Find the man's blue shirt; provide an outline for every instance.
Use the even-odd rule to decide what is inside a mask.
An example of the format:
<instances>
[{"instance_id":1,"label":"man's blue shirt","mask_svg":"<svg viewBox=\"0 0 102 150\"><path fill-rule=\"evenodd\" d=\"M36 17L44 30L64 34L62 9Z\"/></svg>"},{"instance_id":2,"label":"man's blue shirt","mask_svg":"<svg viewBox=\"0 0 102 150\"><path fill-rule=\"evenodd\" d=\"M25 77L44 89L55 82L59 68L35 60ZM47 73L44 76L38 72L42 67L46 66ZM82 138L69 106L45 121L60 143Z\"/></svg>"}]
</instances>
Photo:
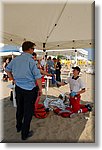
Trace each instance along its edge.
<instances>
[{"instance_id":1,"label":"man's blue shirt","mask_svg":"<svg viewBox=\"0 0 102 150\"><path fill-rule=\"evenodd\" d=\"M6 70L12 72L15 82L16 80L16 85L22 88L22 89L31 90L37 85L35 83L38 78L41 78L40 70L37 68L36 63L32 57L32 55L28 53L23 53L19 56L18 56L15 58L7 65Z\"/></svg>"}]
</instances>

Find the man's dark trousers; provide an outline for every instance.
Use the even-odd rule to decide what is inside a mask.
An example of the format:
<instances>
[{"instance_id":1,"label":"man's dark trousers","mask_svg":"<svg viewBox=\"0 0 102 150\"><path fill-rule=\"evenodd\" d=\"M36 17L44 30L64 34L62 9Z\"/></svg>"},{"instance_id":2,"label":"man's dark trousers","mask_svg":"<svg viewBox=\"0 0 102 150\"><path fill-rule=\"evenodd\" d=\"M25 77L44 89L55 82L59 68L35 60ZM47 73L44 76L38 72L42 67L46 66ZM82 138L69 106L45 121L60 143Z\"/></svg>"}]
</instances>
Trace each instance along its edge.
<instances>
[{"instance_id":1,"label":"man's dark trousers","mask_svg":"<svg viewBox=\"0 0 102 150\"><path fill-rule=\"evenodd\" d=\"M16 120L17 122L16 127L18 131L21 130L21 134L23 138L26 138L28 135L30 129L30 125L32 118L32 117L34 113L34 104L36 100L37 96L37 91L38 91L36 87L31 90L26 90L21 88L17 86L15 88L16 95L17 109L16 116Z\"/></svg>"}]
</instances>

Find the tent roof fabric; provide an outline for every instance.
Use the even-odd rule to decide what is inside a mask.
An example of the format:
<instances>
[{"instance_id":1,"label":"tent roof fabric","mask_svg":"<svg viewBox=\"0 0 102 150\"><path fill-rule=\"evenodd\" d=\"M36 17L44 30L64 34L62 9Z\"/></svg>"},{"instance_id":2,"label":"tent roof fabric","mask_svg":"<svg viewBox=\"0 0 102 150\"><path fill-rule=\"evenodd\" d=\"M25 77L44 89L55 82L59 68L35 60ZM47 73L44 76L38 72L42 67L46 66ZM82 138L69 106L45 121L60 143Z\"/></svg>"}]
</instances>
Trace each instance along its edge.
<instances>
[{"instance_id":1,"label":"tent roof fabric","mask_svg":"<svg viewBox=\"0 0 102 150\"><path fill-rule=\"evenodd\" d=\"M45 49L49 50L50 49L58 49L79 48L87 48L94 47L94 29L93 31L94 25L93 26L94 16L94 5L93 1L81 3L74 2L72 3L71 4L72 0L60 1L62 0L56 0L56 2L54 3L47 3L49 2L44 3L40 2L32 3L4 3L3 6L3 37L3 42L6 43L20 45L26 40L30 40L35 42L37 50L38 49L43 49L43 43L47 43L45 45Z\"/></svg>"}]
</instances>

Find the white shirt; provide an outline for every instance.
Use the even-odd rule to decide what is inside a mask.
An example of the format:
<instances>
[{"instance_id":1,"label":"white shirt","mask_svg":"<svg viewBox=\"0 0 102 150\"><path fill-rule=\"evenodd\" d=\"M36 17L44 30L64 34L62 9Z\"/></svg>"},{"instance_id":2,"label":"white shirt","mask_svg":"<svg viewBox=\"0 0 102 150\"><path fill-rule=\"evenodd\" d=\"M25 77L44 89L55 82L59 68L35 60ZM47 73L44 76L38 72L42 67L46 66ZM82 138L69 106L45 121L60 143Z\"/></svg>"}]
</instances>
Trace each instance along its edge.
<instances>
[{"instance_id":1,"label":"white shirt","mask_svg":"<svg viewBox=\"0 0 102 150\"><path fill-rule=\"evenodd\" d=\"M43 58L41 61L41 66L44 66L45 64L45 60Z\"/></svg>"},{"instance_id":2,"label":"white shirt","mask_svg":"<svg viewBox=\"0 0 102 150\"><path fill-rule=\"evenodd\" d=\"M69 83L70 88L70 92L79 92L80 90L85 88L85 86L83 82L80 77L77 77L77 79L75 79L72 77L68 77L67 81L65 82Z\"/></svg>"}]
</instances>

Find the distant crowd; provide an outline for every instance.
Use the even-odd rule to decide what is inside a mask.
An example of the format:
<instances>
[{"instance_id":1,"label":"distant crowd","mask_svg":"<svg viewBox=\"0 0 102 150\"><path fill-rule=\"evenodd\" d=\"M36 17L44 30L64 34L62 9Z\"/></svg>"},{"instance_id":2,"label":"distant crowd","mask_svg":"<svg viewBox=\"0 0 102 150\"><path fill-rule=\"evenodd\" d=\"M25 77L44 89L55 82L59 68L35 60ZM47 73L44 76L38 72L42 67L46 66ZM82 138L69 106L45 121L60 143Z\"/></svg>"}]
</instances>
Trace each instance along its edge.
<instances>
[{"instance_id":1,"label":"distant crowd","mask_svg":"<svg viewBox=\"0 0 102 150\"><path fill-rule=\"evenodd\" d=\"M61 59L57 58L58 59L54 58L52 60L51 56L47 58L46 56L46 58L42 57L42 59L38 59L37 57L37 53L33 52L32 57L34 60L35 62L36 60L37 67L42 70L41 73L45 75L52 76L52 78L58 80L56 81L61 81L61 65L60 60ZM5 83L6 82L10 79L9 78L6 72L5 71L6 66L10 63L11 59L8 58L3 62L2 69L3 74L2 79ZM52 80L52 83L54 83L54 80Z\"/></svg>"}]
</instances>

